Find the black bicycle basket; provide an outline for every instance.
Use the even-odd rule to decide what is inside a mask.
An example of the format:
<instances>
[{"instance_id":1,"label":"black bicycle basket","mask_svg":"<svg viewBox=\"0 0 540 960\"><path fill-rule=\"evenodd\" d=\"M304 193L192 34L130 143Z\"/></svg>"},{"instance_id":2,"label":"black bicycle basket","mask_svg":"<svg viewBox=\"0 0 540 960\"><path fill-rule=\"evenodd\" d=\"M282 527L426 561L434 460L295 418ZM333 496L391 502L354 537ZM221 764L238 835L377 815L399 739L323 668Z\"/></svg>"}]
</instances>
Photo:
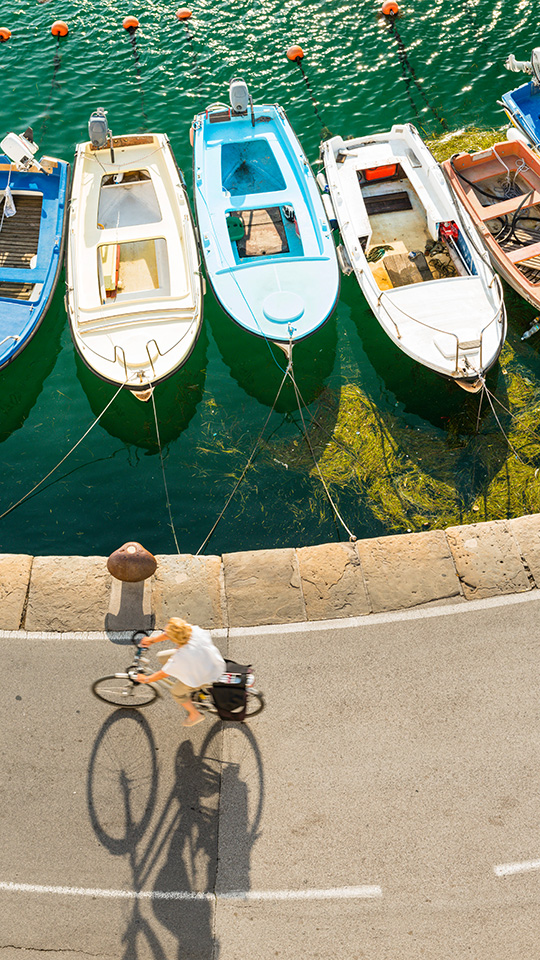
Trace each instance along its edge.
<instances>
[{"instance_id":1,"label":"black bicycle basket","mask_svg":"<svg viewBox=\"0 0 540 960\"><path fill-rule=\"evenodd\" d=\"M251 665L242 665L226 659L226 672L218 681L214 682L212 689L213 696L219 716L222 720L235 721L244 721L246 713L247 697L246 686L247 676L251 669Z\"/></svg>"}]
</instances>

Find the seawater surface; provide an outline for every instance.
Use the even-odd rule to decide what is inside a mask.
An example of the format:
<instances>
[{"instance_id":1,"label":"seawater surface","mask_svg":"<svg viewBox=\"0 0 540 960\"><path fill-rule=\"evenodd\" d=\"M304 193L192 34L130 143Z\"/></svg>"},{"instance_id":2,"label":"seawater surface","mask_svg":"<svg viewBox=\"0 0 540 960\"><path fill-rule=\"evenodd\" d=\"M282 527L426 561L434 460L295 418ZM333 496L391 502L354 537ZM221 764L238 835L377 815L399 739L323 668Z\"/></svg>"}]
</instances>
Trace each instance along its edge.
<instances>
[{"instance_id":1,"label":"seawater surface","mask_svg":"<svg viewBox=\"0 0 540 960\"><path fill-rule=\"evenodd\" d=\"M228 81L236 74L245 77L256 102L281 102L310 160L315 164L324 124L333 134L358 135L387 129L395 122L413 121L427 140L468 125L503 128L504 117L496 98L522 80L503 69L508 52L526 60L534 43L535 8L531 0L453 0L419 0L405 4L395 32L377 16L378 3L292 0L282 3L197 0L187 27L175 18L176 5L153 0L129 7L112 0L21 0L2 4L1 25L11 28L12 39L0 45L2 77L2 131L33 129L41 151L71 161L76 143L87 138L87 116L98 106L105 106L115 135L149 130L167 133L191 194L190 121L208 103L227 100ZM438 527L454 522L501 518L540 509L540 428L540 342L519 340L535 311L508 290L509 335L501 360L488 378L497 419L486 399L483 404L406 358L383 334L351 277L343 279L338 308L325 327L295 349L295 375L307 408L304 412L313 454L343 518L357 538ZM282 354L234 326L207 292L202 334L191 359L177 375L156 388L155 397L172 516L181 552L196 553L213 526L255 446L281 381ZM27 500L0 520L0 551L9 553L106 555L127 540L139 540L154 553L175 553L152 409L123 392L75 451ZM63 274L53 303L34 341L0 377L1 514L28 492L70 451L114 395L115 389L96 378L77 358L66 321ZM204 551L208 553L309 544L348 538L330 507L307 444L292 388L287 384L270 419L261 448ZM303 64L310 87L284 50L298 42L306 52ZM137 15L141 23L133 45L121 22L127 14ZM49 32L58 17L69 23L69 37L58 41Z\"/></svg>"}]
</instances>

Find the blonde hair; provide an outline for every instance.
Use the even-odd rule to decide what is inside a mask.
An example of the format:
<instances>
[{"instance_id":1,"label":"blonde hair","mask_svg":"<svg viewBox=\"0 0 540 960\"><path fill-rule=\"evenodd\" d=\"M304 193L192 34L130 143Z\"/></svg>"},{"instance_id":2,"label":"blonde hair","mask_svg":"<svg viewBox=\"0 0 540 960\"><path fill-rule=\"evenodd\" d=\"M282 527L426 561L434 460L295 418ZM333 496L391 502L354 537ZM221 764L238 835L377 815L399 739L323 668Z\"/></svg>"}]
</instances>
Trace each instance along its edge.
<instances>
[{"instance_id":1,"label":"blonde hair","mask_svg":"<svg viewBox=\"0 0 540 960\"><path fill-rule=\"evenodd\" d=\"M188 643L192 633L192 626L179 618L171 618L168 622L164 631L168 638L178 645L182 646Z\"/></svg>"}]
</instances>

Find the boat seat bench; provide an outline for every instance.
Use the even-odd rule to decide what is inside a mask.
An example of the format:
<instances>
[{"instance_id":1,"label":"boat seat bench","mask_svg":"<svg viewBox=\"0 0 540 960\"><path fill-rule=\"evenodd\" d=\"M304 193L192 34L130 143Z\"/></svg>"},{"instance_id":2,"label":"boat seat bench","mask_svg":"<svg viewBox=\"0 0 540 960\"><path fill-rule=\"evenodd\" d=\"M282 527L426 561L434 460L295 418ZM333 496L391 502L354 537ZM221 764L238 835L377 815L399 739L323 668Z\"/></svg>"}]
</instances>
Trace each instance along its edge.
<instances>
[{"instance_id":1,"label":"boat seat bench","mask_svg":"<svg viewBox=\"0 0 540 960\"><path fill-rule=\"evenodd\" d=\"M526 209L540 203L540 192L535 190L529 197L527 201L523 203L526 194L485 207L480 207L480 219L484 222L513 213L523 204L522 209Z\"/></svg>"},{"instance_id":2,"label":"boat seat bench","mask_svg":"<svg viewBox=\"0 0 540 960\"><path fill-rule=\"evenodd\" d=\"M510 261L514 264L520 263L521 261L531 259L540 255L540 242L535 243L520 247L516 249L506 253L506 255Z\"/></svg>"}]
</instances>

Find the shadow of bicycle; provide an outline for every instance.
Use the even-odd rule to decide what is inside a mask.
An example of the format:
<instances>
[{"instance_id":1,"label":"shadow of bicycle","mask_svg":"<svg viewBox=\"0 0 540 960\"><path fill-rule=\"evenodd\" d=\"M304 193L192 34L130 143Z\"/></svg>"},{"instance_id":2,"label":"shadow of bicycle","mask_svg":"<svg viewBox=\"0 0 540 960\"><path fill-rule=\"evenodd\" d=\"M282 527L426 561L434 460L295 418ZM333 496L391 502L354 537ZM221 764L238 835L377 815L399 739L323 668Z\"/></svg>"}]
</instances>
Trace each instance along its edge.
<instances>
[{"instance_id":1,"label":"shadow of bicycle","mask_svg":"<svg viewBox=\"0 0 540 960\"><path fill-rule=\"evenodd\" d=\"M111 714L98 732L90 758L87 782L88 813L97 838L108 852L128 864L133 903L118 953L125 960L212 960L219 956L219 946L214 937L215 892L218 888L220 797L227 796L227 807L234 812L234 846L237 851L234 868L234 888L248 890L251 850L257 837L263 802L263 774L261 757L252 731L236 723L240 761L248 752L257 772L255 789L250 785L251 796L240 774L241 762L222 760L225 725L217 722L209 731L198 753L188 739L181 743L174 757L173 781L165 798L161 800L156 742L147 719L136 712L120 709Z\"/></svg>"}]
</instances>

